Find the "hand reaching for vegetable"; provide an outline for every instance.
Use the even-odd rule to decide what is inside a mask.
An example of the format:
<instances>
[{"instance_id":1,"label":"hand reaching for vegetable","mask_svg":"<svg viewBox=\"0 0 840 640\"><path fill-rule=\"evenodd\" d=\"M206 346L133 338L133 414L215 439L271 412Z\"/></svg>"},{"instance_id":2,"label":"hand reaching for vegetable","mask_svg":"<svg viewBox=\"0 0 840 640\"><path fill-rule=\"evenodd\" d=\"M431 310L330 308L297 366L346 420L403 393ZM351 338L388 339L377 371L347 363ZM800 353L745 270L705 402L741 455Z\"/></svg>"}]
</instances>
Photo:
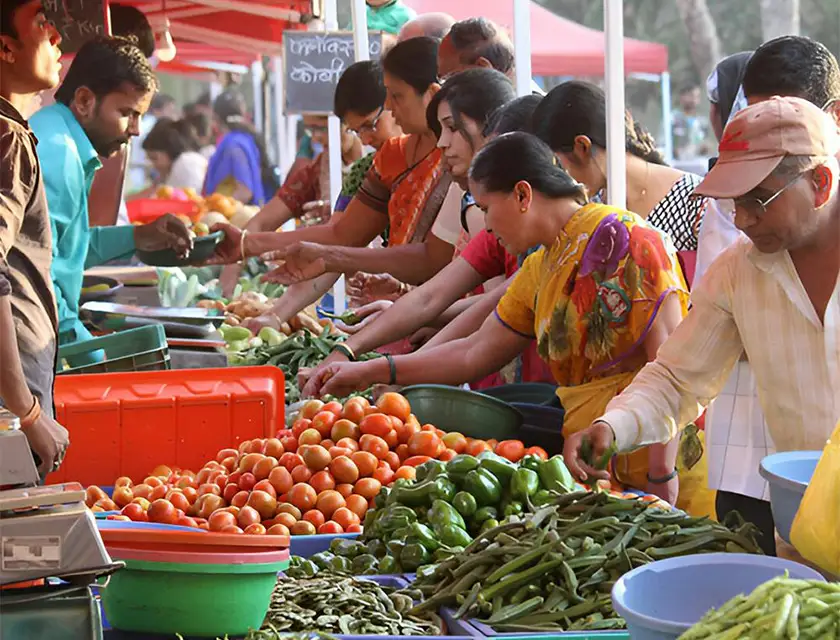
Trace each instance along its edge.
<instances>
[{"instance_id":1,"label":"hand reaching for vegetable","mask_svg":"<svg viewBox=\"0 0 840 640\"><path fill-rule=\"evenodd\" d=\"M307 397L322 397L326 395L331 395L337 397L345 397L356 391L364 390L376 383L382 381L376 372L380 360L385 363L385 358L378 358L367 362L335 362L323 368L319 367L319 373L311 377L302 396Z\"/></svg>"},{"instance_id":2,"label":"hand reaching for vegetable","mask_svg":"<svg viewBox=\"0 0 840 640\"><path fill-rule=\"evenodd\" d=\"M581 482L600 479L609 480L609 473L604 468L598 469L598 462L611 453L615 438L611 426L603 421L596 421L586 429L571 435L565 439L563 456L567 466L574 476Z\"/></svg>"},{"instance_id":3,"label":"hand reaching for vegetable","mask_svg":"<svg viewBox=\"0 0 840 640\"><path fill-rule=\"evenodd\" d=\"M297 374L298 386L301 391L301 397L314 397L318 388L317 381L325 371L334 363L340 363L349 362L349 360L345 355L338 351L333 351L330 355L316 366L311 368L299 369Z\"/></svg>"},{"instance_id":4,"label":"hand reaching for vegetable","mask_svg":"<svg viewBox=\"0 0 840 640\"><path fill-rule=\"evenodd\" d=\"M214 254L207 262L208 265L221 264L229 264L239 262L242 258L242 249L241 245L242 231L238 228L229 224L216 224L211 228L210 232L223 231L224 235L220 243L216 246Z\"/></svg>"},{"instance_id":5,"label":"hand reaching for vegetable","mask_svg":"<svg viewBox=\"0 0 840 640\"><path fill-rule=\"evenodd\" d=\"M238 264L229 264L224 266L219 278L219 283L223 296L227 298L231 298L240 277L241 269Z\"/></svg>"},{"instance_id":6,"label":"hand reaching for vegetable","mask_svg":"<svg viewBox=\"0 0 840 640\"><path fill-rule=\"evenodd\" d=\"M374 321L385 311L393 305L393 302L388 300L379 300L360 307L340 316L336 316L324 313L325 316L333 319L337 328L346 333L351 334L356 333Z\"/></svg>"},{"instance_id":7,"label":"hand reaching for vegetable","mask_svg":"<svg viewBox=\"0 0 840 640\"><path fill-rule=\"evenodd\" d=\"M268 312L259 316L243 319L240 325L250 330L252 334L257 335L263 327L269 327L279 331L281 331L283 322L277 315L272 312Z\"/></svg>"},{"instance_id":8,"label":"hand reaching for vegetable","mask_svg":"<svg viewBox=\"0 0 840 640\"><path fill-rule=\"evenodd\" d=\"M395 300L405 293L406 288L404 284L389 274L369 274L360 272L353 275L347 282L346 291L352 307L361 307L375 301L382 300Z\"/></svg>"},{"instance_id":9,"label":"hand reaching for vegetable","mask_svg":"<svg viewBox=\"0 0 840 640\"><path fill-rule=\"evenodd\" d=\"M666 483L654 483L648 482L646 486L646 491L648 494L657 496L672 505L676 504L679 493L679 476L675 476Z\"/></svg>"},{"instance_id":10,"label":"hand reaching for vegetable","mask_svg":"<svg viewBox=\"0 0 840 640\"><path fill-rule=\"evenodd\" d=\"M264 261L283 261L279 266L263 276L266 281L289 285L313 279L328 271L327 254L330 248L316 243L306 242L297 242L281 250L262 255Z\"/></svg>"},{"instance_id":11,"label":"hand reaching for vegetable","mask_svg":"<svg viewBox=\"0 0 840 640\"><path fill-rule=\"evenodd\" d=\"M193 247L193 241L191 233L183 221L171 214L165 214L149 224L134 226L134 240L137 250L156 251L166 249L173 249L180 258L188 256Z\"/></svg>"}]
</instances>

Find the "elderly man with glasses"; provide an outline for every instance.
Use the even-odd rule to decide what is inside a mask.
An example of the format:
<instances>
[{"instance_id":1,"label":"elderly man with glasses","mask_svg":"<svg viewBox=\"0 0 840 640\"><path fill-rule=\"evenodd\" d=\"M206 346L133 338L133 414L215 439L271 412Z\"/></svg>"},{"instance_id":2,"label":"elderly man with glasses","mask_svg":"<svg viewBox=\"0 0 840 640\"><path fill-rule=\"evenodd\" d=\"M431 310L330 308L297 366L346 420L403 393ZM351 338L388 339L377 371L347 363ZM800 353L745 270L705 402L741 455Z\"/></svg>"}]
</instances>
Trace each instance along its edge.
<instances>
[{"instance_id":1,"label":"elderly man with glasses","mask_svg":"<svg viewBox=\"0 0 840 640\"><path fill-rule=\"evenodd\" d=\"M612 401L603 417L565 442L565 455L571 469L579 478L605 475L589 467L579 454L584 440L590 440L597 456L615 443L619 451L670 440L719 395L741 355L745 353L751 365L770 436L777 451L821 450L840 416L840 195L837 188L840 181L840 133L832 117L806 99L774 97L743 109L727 125L721 140L719 159L694 194L735 200L735 225L746 234L717 258L692 293L692 310L659 350L656 360L645 367L626 390ZM743 422L732 429L750 430L764 427ZM765 540L773 540L772 523L762 531Z\"/></svg>"}]
</instances>

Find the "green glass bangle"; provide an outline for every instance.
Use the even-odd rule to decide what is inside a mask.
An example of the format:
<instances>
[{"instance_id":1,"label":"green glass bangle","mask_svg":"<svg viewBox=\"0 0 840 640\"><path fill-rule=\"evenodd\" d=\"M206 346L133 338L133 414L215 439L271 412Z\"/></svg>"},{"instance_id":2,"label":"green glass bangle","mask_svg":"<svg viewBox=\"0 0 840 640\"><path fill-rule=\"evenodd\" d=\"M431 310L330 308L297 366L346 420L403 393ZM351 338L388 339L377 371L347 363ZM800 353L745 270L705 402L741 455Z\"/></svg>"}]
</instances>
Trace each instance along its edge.
<instances>
[{"instance_id":1,"label":"green glass bangle","mask_svg":"<svg viewBox=\"0 0 840 640\"><path fill-rule=\"evenodd\" d=\"M397 380L397 373L396 364L394 358L389 353L385 357L389 365L390 374L389 385L395 385Z\"/></svg>"}]
</instances>

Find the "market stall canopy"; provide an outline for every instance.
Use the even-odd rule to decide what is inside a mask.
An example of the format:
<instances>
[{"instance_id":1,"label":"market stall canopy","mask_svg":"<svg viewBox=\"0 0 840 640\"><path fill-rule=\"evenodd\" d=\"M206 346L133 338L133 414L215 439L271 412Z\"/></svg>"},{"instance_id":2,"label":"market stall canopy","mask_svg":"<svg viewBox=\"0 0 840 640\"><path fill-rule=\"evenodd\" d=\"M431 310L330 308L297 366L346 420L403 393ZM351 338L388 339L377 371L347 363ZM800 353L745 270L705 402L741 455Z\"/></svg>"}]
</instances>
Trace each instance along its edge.
<instances>
[{"instance_id":1,"label":"market stall canopy","mask_svg":"<svg viewBox=\"0 0 840 640\"><path fill-rule=\"evenodd\" d=\"M603 32L584 26L557 15L532 1L530 7L532 73L536 76L600 76L604 75L605 37ZM416 10L418 14L434 12L448 13L458 20L479 16L484 16L513 33L513 0L403 0L405 4ZM624 57L625 73L642 73L659 74L668 71L668 54L666 45L624 38Z\"/></svg>"},{"instance_id":2,"label":"market stall canopy","mask_svg":"<svg viewBox=\"0 0 840 640\"><path fill-rule=\"evenodd\" d=\"M177 54L175 60L168 62L160 62L157 68L158 71L184 74L205 73L211 70L219 70L224 64L244 68L250 67L253 62L260 58L256 53L247 53L224 47L212 46L194 42L179 40L177 44Z\"/></svg>"},{"instance_id":3,"label":"market stall canopy","mask_svg":"<svg viewBox=\"0 0 840 640\"><path fill-rule=\"evenodd\" d=\"M194 42L207 43L252 55L282 55L282 34L284 30L306 28L300 22L301 16L311 13L311 0L167 0L165 13L162 6L162 0L120 0L121 4L133 5L144 12L155 30L162 25L165 19L169 20L171 33L178 45L185 40Z\"/></svg>"}]
</instances>

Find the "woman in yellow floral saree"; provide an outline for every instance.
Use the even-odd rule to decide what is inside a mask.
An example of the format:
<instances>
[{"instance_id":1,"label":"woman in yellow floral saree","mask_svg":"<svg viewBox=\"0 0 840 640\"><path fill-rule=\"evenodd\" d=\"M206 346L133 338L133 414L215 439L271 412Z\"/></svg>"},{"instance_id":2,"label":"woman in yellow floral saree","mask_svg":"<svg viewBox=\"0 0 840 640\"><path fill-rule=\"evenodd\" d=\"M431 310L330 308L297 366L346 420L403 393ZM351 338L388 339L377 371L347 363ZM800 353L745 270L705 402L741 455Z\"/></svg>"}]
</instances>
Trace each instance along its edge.
<instances>
[{"instance_id":1,"label":"woman in yellow floral saree","mask_svg":"<svg viewBox=\"0 0 840 640\"><path fill-rule=\"evenodd\" d=\"M558 393L566 413L563 430L566 435L586 428L629 383L686 314L688 293L671 241L635 214L605 205L586 203L583 188L559 167L550 148L530 134L514 133L498 137L475 156L470 175L470 190L485 213L487 228L497 235L508 252L517 255L533 245L542 247L528 257L494 313L473 336L434 349L387 360L330 365L318 392L339 395L380 382L402 384L433 382L455 384L477 378L504 365L536 338L540 355L548 364L560 388ZM675 470L677 442L638 451L614 460L613 474L635 489L652 490L649 479ZM705 469L695 464L687 475L694 476L688 483L682 482L678 505L694 512L713 513L710 508L692 509L692 499L705 484Z\"/></svg>"}]
</instances>

